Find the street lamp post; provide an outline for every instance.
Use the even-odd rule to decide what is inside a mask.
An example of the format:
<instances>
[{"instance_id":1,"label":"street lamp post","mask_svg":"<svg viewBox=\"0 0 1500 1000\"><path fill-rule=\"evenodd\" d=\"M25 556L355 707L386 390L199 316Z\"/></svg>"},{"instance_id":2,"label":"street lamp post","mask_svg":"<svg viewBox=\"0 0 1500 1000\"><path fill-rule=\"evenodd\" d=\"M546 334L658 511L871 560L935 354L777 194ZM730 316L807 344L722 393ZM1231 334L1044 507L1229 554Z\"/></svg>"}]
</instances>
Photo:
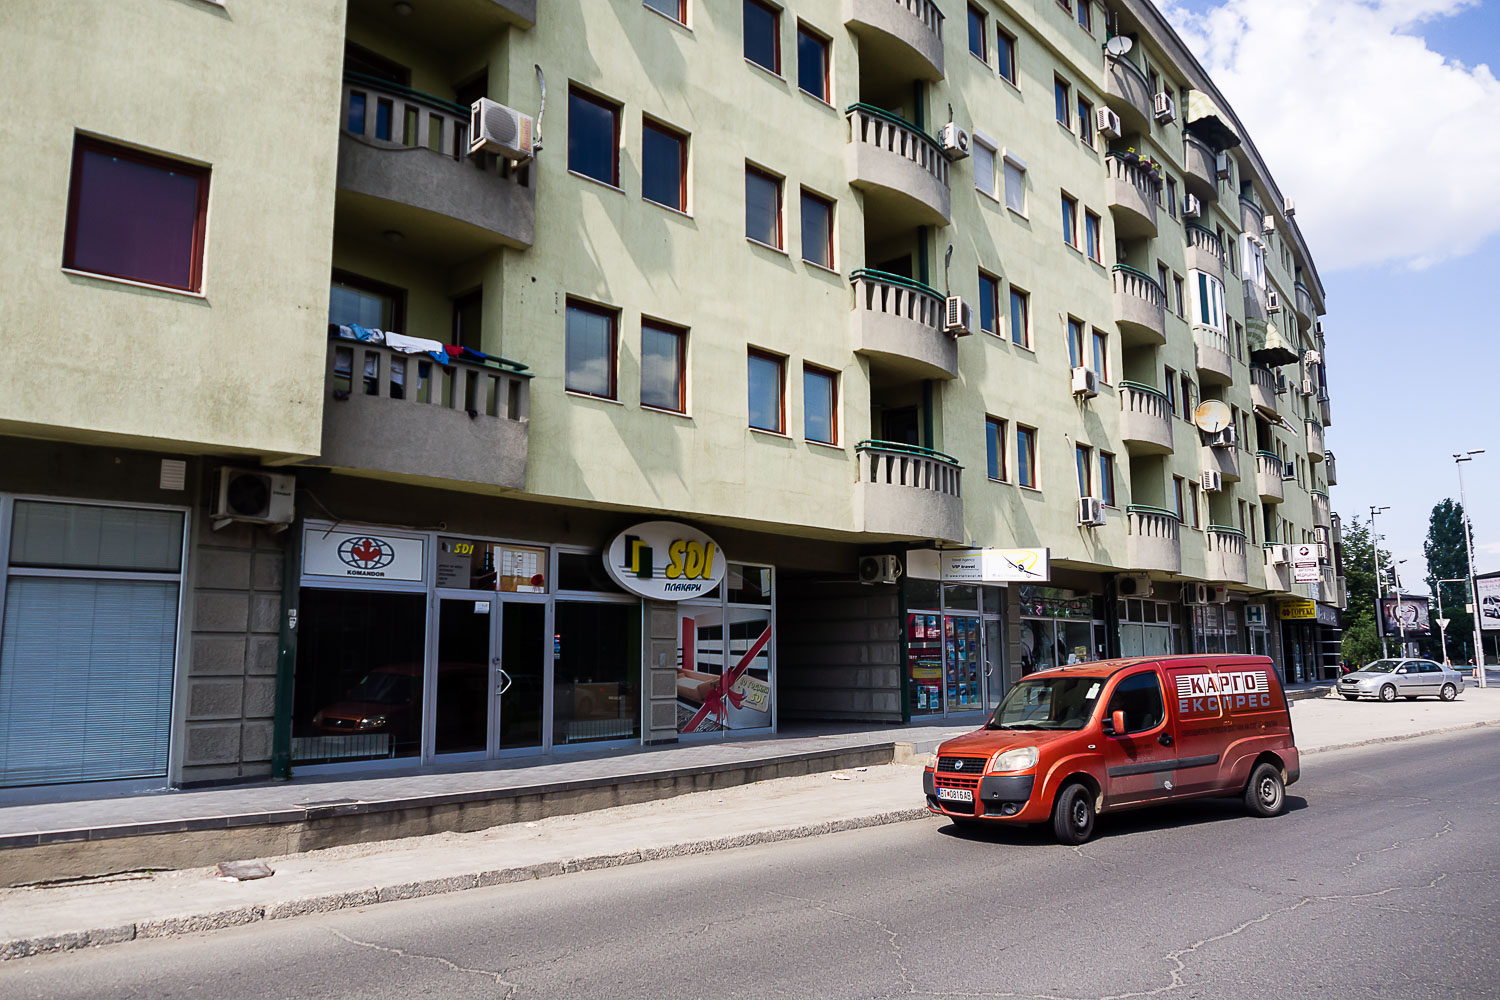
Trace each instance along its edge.
<instances>
[{"instance_id":1,"label":"street lamp post","mask_svg":"<svg viewBox=\"0 0 1500 1000\"><path fill-rule=\"evenodd\" d=\"M1396 620L1399 629L1400 645L1399 650L1400 656L1404 658L1408 655L1405 633L1405 622L1401 612L1401 608L1403 593L1399 579L1398 566L1405 563L1405 559L1394 562L1391 567L1392 573L1392 593L1395 598Z\"/></svg>"},{"instance_id":2,"label":"street lamp post","mask_svg":"<svg viewBox=\"0 0 1500 1000\"><path fill-rule=\"evenodd\" d=\"M1460 484L1460 501L1463 518L1463 530L1467 559L1470 594L1473 605L1472 615L1474 626L1476 676L1479 687L1487 687L1482 638L1482 618L1475 575L1472 546L1472 524L1465 496L1462 468L1462 463L1472 461L1474 455L1483 454L1484 449L1452 454L1458 469Z\"/></svg>"},{"instance_id":3,"label":"street lamp post","mask_svg":"<svg viewBox=\"0 0 1500 1000\"><path fill-rule=\"evenodd\" d=\"M1382 506L1378 507L1371 505L1370 510L1370 525L1371 529L1373 561L1376 569L1377 585L1375 604L1375 620L1381 641L1382 658L1386 658L1388 654L1387 641L1384 631L1384 625L1382 603L1384 595L1383 575L1380 568L1379 537L1375 530L1375 519L1378 513L1390 510L1389 506Z\"/></svg>"},{"instance_id":4,"label":"street lamp post","mask_svg":"<svg viewBox=\"0 0 1500 1000\"><path fill-rule=\"evenodd\" d=\"M1441 586L1446 583L1450 584L1457 582L1467 583L1470 581L1460 578L1436 580L1434 584L1434 592L1436 597L1438 609L1437 619L1439 623L1443 660L1445 666L1451 665L1446 646L1446 620L1443 616L1443 607L1441 593Z\"/></svg>"}]
</instances>

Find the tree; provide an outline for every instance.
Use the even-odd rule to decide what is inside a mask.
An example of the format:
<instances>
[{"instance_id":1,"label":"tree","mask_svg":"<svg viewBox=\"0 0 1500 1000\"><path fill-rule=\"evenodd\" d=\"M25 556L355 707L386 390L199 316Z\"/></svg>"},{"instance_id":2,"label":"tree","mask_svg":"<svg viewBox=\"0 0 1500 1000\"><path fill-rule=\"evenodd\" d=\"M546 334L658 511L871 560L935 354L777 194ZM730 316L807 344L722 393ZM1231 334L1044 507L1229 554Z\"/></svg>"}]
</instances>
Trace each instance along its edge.
<instances>
[{"instance_id":1,"label":"tree","mask_svg":"<svg viewBox=\"0 0 1500 1000\"><path fill-rule=\"evenodd\" d=\"M1438 581L1444 579L1468 579L1468 565L1464 534L1464 515L1462 505L1450 497L1433 506L1424 551L1428 566L1427 585L1434 595L1431 624L1434 636L1438 635L1437 610ZM1464 605L1472 600L1468 586L1463 584L1445 584L1442 591L1443 615L1450 619L1446 632L1449 657L1455 662L1464 662L1472 645L1473 617L1465 611Z\"/></svg>"},{"instance_id":2,"label":"tree","mask_svg":"<svg viewBox=\"0 0 1500 1000\"><path fill-rule=\"evenodd\" d=\"M1355 517L1343 531L1343 568L1347 591L1347 606L1343 614L1344 632L1341 655L1358 666L1379 657L1380 649L1376 615L1377 582L1373 541L1369 524ZM1389 566L1391 559L1390 552L1381 550L1382 566Z\"/></svg>"}]
</instances>

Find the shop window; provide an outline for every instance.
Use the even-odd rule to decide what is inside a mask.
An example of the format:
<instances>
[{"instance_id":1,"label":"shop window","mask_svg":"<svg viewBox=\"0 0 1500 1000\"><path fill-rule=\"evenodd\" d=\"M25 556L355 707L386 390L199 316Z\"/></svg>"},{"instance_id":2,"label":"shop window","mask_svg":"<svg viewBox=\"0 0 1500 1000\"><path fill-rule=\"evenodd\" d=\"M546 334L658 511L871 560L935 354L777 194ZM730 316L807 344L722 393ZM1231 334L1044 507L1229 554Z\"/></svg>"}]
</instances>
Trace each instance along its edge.
<instances>
[{"instance_id":1,"label":"shop window","mask_svg":"<svg viewBox=\"0 0 1500 1000\"><path fill-rule=\"evenodd\" d=\"M557 600L554 613L553 661L554 665L554 744L561 745L640 738L641 670L641 605L637 602L615 603Z\"/></svg>"},{"instance_id":2,"label":"shop window","mask_svg":"<svg viewBox=\"0 0 1500 1000\"><path fill-rule=\"evenodd\" d=\"M175 573L180 571L184 515L180 511L126 508L100 505L18 500L14 505L9 558L11 568L75 569L97 571Z\"/></svg>"},{"instance_id":3,"label":"shop window","mask_svg":"<svg viewBox=\"0 0 1500 1000\"><path fill-rule=\"evenodd\" d=\"M559 551L557 558L557 590L562 591L595 592L621 594L625 593L607 573L597 552L575 552Z\"/></svg>"},{"instance_id":4,"label":"shop window","mask_svg":"<svg viewBox=\"0 0 1500 1000\"><path fill-rule=\"evenodd\" d=\"M771 725L772 670L774 645L771 604L774 573L770 567L729 564L725 587L713 599L682 602L678 606L677 729L682 733L718 733L732 730L765 729Z\"/></svg>"}]
</instances>

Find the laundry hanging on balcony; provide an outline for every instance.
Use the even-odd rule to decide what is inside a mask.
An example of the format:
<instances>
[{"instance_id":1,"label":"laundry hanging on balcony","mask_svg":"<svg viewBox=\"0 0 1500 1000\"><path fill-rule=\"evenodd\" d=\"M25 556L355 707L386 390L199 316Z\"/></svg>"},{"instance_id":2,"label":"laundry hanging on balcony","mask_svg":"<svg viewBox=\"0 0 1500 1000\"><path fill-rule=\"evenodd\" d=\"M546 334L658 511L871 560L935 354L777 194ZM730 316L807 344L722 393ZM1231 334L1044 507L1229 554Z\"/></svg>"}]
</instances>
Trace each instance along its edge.
<instances>
[{"instance_id":1,"label":"laundry hanging on balcony","mask_svg":"<svg viewBox=\"0 0 1500 1000\"><path fill-rule=\"evenodd\" d=\"M451 364L449 349L439 342L423 338L411 337L397 333L362 327L356 324L337 326L338 336L344 339L352 339L367 343L382 344L396 351L408 354L427 353L435 360L444 365Z\"/></svg>"}]
</instances>

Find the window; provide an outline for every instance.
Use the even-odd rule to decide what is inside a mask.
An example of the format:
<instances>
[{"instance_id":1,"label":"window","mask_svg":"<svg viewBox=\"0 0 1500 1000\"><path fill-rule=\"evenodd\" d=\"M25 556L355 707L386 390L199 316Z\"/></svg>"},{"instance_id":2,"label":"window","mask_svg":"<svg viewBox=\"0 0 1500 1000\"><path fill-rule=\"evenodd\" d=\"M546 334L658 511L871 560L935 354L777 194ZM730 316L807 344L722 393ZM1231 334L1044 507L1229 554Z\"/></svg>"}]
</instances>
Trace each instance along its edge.
<instances>
[{"instance_id":1,"label":"window","mask_svg":"<svg viewBox=\"0 0 1500 1000\"><path fill-rule=\"evenodd\" d=\"M831 269L834 263L833 248L833 202L804 189L801 193L801 230L802 256L804 260Z\"/></svg>"},{"instance_id":2,"label":"window","mask_svg":"<svg viewBox=\"0 0 1500 1000\"><path fill-rule=\"evenodd\" d=\"M643 126L642 167L642 195L648 200L682 212L687 211L687 136L651 121L644 121Z\"/></svg>"},{"instance_id":3,"label":"window","mask_svg":"<svg viewBox=\"0 0 1500 1000\"><path fill-rule=\"evenodd\" d=\"M1243 352L1243 344L1244 338L1243 331L1243 327L1238 321L1234 321L1234 343L1236 359L1240 361L1244 361Z\"/></svg>"},{"instance_id":4,"label":"window","mask_svg":"<svg viewBox=\"0 0 1500 1000\"><path fill-rule=\"evenodd\" d=\"M1191 523L1193 528L1200 528L1200 512L1199 508L1200 494L1200 484L1195 480L1188 484L1189 488L1191 516Z\"/></svg>"},{"instance_id":5,"label":"window","mask_svg":"<svg viewBox=\"0 0 1500 1000\"><path fill-rule=\"evenodd\" d=\"M1173 475L1173 490L1174 512L1179 521L1184 521L1184 495L1185 481L1183 477Z\"/></svg>"},{"instance_id":6,"label":"window","mask_svg":"<svg viewBox=\"0 0 1500 1000\"><path fill-rule=\"evenodd\" d=\"M1077 201L1064 193L1061 197L1062 224L1063 236L1066 243L1076 249L1078 245L1077 224Z\"/></svg>"},{"instance_id":7,"label":"window","mask_svg":"<svg viewBox=\"0 0 1500 1000\"><path fill-rule=\"evenodd\" d=\"M977 190L992 197L996 196L995 182L995 169L996 149L988 143L976 137L973 142L974 168L975 185Z\"/></svg>"},{"instance_id":8,"label":"window","mask_svg":"<svg viewBox=\"0 0 1500 1000\"><path fill-rule=\"evenodd\" d=\"M1036 429L1018 425L1017 430L1017 447L1018 481L1021 486L1035 489L1038 485L1035 448L1036 442Z\"/></svg>"},{"instance_id":9,"label":"window","mask_svg":"<svg viewBox=\"0 0 1500 1000\"><path fill-rule=\"evenodd\" d=\"M357 325L372 329L399 332L404 330L405 290L378 282L347 272L335 270L332 274L328 322L339 325Z\"/></svg>"},{"instance_id":10,"label":"window","mask_svg":"<svg viewBox=\"0 0 1500 1000\"><path fill-rule=\"evenodd\" d=\"M803 391L804 421L804 435L808 440L831 444L837 444L837 373L809 365L804 365Z\"/></svg>"},{"instance_id":11,"label":"window","mask_svg":"<svg viewBox=\"0 0 1500 1000\"><path fill-rule=\"evenodd\" d=\"M970 53L987 63L987 18L985 13L971 4L968 8L968 45Z\"/></svg>"},{"instance_id":12,"label":"window","mask_svg":"<svg viewBox=\"0 0 1500 1000\"><path fill-rule=\"evenodd\" d=\"M1090 0L1077 0L1077 16L1078 24L1086 31L1092 34L1092 5Z\"/></svg>"},{"instance_id":13,"label":"window","mask_svg":"<svg viewBox=\"0 0 1500 1000\"><path fill-rule=\"evenodd\" d=\"M1249 537L1252 545L1257 544L1257 526L1256 522L1257 516L1255 504L1251 503L1248 508L1249 526Z\"/></svg>"},{"instance_id":14,"label":"window","mask_svg":"<svg viewBox=\"0 0 1500 1000\"><path fill-rule=\"evenodd\" d=\"M569 391L612 399L616 398L617 311L569 299L566 310L565 387Z\"/></svg>"},{"instance_id":15,"label":"window","mask_svg":"<svg viewBox=\"0 0 1500 1000\"><path fill-rule=\"evenodd\" d=\"M451 343L466 348L482 350L482 321L483 311L482 290L477 289L453 300L452 313L452 338Z\"/></svg>"},{"instance_id":16,"label":"window","mask_svg":"<svg viewBox=\"0 0 1500 1000\"><path fill-rule=\"evenodd\" d=\"M210 168L190 165L77 136L74 143L63 259L64 268L194 292L201 290Z\"/></svg>"},{"instance_id":17,"label":"window","mask_svg":"<svg viewBox=\"0 0 1500 1000\"><path fill-rule=\"evenodd\" d=\"M1185 318L1186 314L1184 281L1182 277L1174 273L1173 278L1173 287L1175 292L1176 304L1176 312L1179 317Z\"/></svg>"},{"instance_id":18,"label":"window","mask_svg":"<svg viewBox=\"0 0 1500 1000\"><path fill-rule=\"evenodd\" d=\"M686 23L686 6L687 0L645 0L645 6L672 19L681 23Z\"/></svg>"},{"instance_id":19,"label":"window","mask_svg":"<svg viewBox=\"0 0 1500 1000\"><path fill-rule=\"evenodd\" d=\"M753 428L784 434L785 424L784 389L784 357L750 349L748 356L749 425Z\"/></svg>"},{"instance_id":20,"label":"window","mask_svg":"<svg viewBox=\"0 0 1500 1000\"><path fill-rule=\"evenodd\" d=\"M575 89L570 90L568 130L568 170L618 188L619 105Z\"/></svg>"},{"instance_id":21,"label":"window","mask_svg":"<svg viewBox=\"0 0 1500 1000\"><path fill-rule=\"evenodd\" d=\"M685 412L685 353L686 329L655 321L643 320L641 330L641 405L676 412Z\"/></svg>"},{"instance_id":22,"label":"window","mask_svg":"<svg viewBox=\"0 0 1500 1000\"><path fill-rule=\"evenodd\" d=\"M999 481L1006 481L1006 423L1002 418L986 417L987 470L989 479Z\"/></svg>"},{"instance_id":23,"label":"window","mask_svg":"<svg viewBox=\"0 0 1500 1000\"><path fill-rule=\"evenodd\" d=\"M1218 331L1225 330L1225 294L1222 282L1204 272L1195 271L1194 297L1196 301L1194 310L1195 322Z\"/></svg>"},{"instance_id":24,"label":"window","mask_svg":"<svg viewBox=\"0 0 1500 1000\"><path fill-rule=\"evenodd\" d=\"M1237 500L1238 520L1238 526L1242 534L1247 534L1246 503L1244 500Z\"/></svg>"},{"instance_id":25,"label":"window","mask_svg":"<svg viewBox=\"0 0 1500 1000\"><path fill-rule=\"evenodd\" d=\"M1001 76L1012 84L1017 83L1016 72L1016 41L1015 37L997 26L997 68Z\"/></svg>"},{"instance_id":26,"label":"window","mask_svg":"<svg viewBox=\"0 0 1500 1000\"><path fill-rule=\"evenodd\" d=\"M1170 306L1169 299L1167 299L1170 287L1170 271L1164 262L1158 261L1158 283L1163 294L1164 298L1164 305Z\"/></svg>"},{"instance_id":27,"label":"window","mask_svg":"<svg viewBox=\"0 0 1500 1000\"><path fill-rule=\"evenodd\" d=\"M1194 385L1188 373L1180 374L1182 402L1183 406L1182 415L1184 419L1191 420L1195 405L1194 398Z\"/></svg>"},{"instance_id":28,"label":"window","mask_svg":"<svg viewBox=\"0 0 1500 1000\"><path fill-rule=\"evenodd\" d=\"M745 59L760 66L774 74L780 75L780 65L779 10L759 0L743 0L743 13L744 55Z\"/></svg>"},{"instance_id":29,"label":"window","mask_svg":"<svg viewBox=\"0 0 1500 1000\"><path fill-rule=\"evenodd\" d=\"M1124 735L1149 731L1162 723L1165 718L1160 682L1154 670L1149 670L1123 678L1116 687L1109 702L1105 718L1112 720L1115 712L1123 712L1125 726Z\"/></svg>"},{"instance_id":30,"label":"window","mask_svg":"<svg viewBox=\"0 0 1500 1000\"><path fill-rule=\"evenodd\" d=\"M1024 216L1026 212L1025 189L1025 177L1026 169L1024 165L1007 155L1004 160L1005 200L1006 207L1017 213Z\"/></svg>"},{"instance_id":31,"label":"window","mask_svg":"<svg viewBox=\"0 0 1500 1000\"><path fill-rule=\"evenodd\" d=\"M1099 478L1100 492L1099 496L1103 504L1110 507L1117 507L1117 502L1115 482L1115 456L1110 453L1101 451L1099 457Z\"/></svg>"},{"instance_id":32,"label":"window","mask_svg":"<svg viewBox=\"0 0 1500 1000\"><path fill-rule=\"evenodd\" d=\"M1075 463L1080 497L1092 497L1092 448L1085 445L1077 445L1075 449Z\"/></svg>"},{"instance_id":33,"label":"window","mask_svg":"<svg viewBox=\"0 0 1500 1000\"><path fill-rule=\"evenodd\" d=\"M1164 381L1165 395L1167 399L1169 412L1176 416L1177 406L1175 371L1169 367L1164 367Z\"/></svg>"},{"instance_id":34,"label":"window","mask_svg":"<svg viewBox=\"0 0 1500 1000\"><path fill-rule=\"evenodd\" d=\"M978 276L980 315L980 328L983 332L998 334L998 317L1000 290L1000 284L998 279L981 271Z\"/></svg>"},{"instance_id":35,"label":"window","mask_svg":"<svg viewBox=\"0 0 1500 1000\"><path fill-rule=\"evenodd\" d=\"M1082 366L1084 362L1084 326L1082 322L1072 317L1067 317L1067 344L1071 368L1076 368Z\"/></svg>"},{"instance_id":36,"label":"window","mask_svg":"<svg viewBox=\"0 0 1500 1000\"><path fill-rule=\"evenodd\" d=\"M1080 137L1084 144L1092 148L1094 147L1094 106L1080 94L1077 101L1078 121L1078 129Z\"/></svg>"},{"instance_id":37,"label":"window","mask_svg":"<svg viewBox=\"0 0 1500 1000\"><path fill-rule=\"evenodd\" d=\"M1091 361L1091 367L1100 382L1108 382L1107 358L1108 354L1107 335L1104 331L1094 328L1091 337L1092 344Z\"/></svg>"},{"instance_id":38,"label":"window","mask_svg":"<svg viewBox=\"0 0 1500 1000\"><path fill-rule=\"evenodd\" d=\"M1169 176L1165 178L1165 187L1167 206L1169 214L1174 220L1178 217L1178 209L1177 186L1175 179Z\"/></svg>"},{"instance_id":39,"label":"window","mask_svg":"<svg viewBox=\"0 0 1500 1000\"><path fill-rule=\"evenodd\" d=\"M1029 294L1012 286L1010 292L1011 339L1015 344L1029 348L1031 342L1029 326Z\"/></svg>"},{"instance_id":40,"label":"window","mask_svg":"<svg viewBox=\"0 0 1500 1000\"><path fill-rule=\"evenodd\" d=\"M827 39L799 23L797 32L798 88L825 103L830 103L830 47Z\"/></svg>"},{"instance_id":41,"label":"window","mask_svg":"<svg viewBox=\"0 0 1500 1000\"><path fill-rule=\"evenodd\" d=\"M1056 77L1054 83L1055 107L1056 121L1071 130L1071 95L1070 85L1060 77Z\"/></svg>"},{"instance_id":42,"label":"window","mask_svg":"<svg viewBox=\"0 0 1500 1000\"><path fill-rule=\"evenodd\" d=\"M782 186L781 179L754 167L746 165L746 238L782 250L781 202Z\"/></svg>"},{"instance_id":43,"label":"window","mask_svg":"<svg viewBox=\"0 0 1500 1000\"><path fill-rule=\"evenodd\" d=\"M1085 211L1085 220L1086 250L1089 257L1096 262L1102 262L1102 225L1100 216L1090 211Z\"/></svg>"}]
</instances>

